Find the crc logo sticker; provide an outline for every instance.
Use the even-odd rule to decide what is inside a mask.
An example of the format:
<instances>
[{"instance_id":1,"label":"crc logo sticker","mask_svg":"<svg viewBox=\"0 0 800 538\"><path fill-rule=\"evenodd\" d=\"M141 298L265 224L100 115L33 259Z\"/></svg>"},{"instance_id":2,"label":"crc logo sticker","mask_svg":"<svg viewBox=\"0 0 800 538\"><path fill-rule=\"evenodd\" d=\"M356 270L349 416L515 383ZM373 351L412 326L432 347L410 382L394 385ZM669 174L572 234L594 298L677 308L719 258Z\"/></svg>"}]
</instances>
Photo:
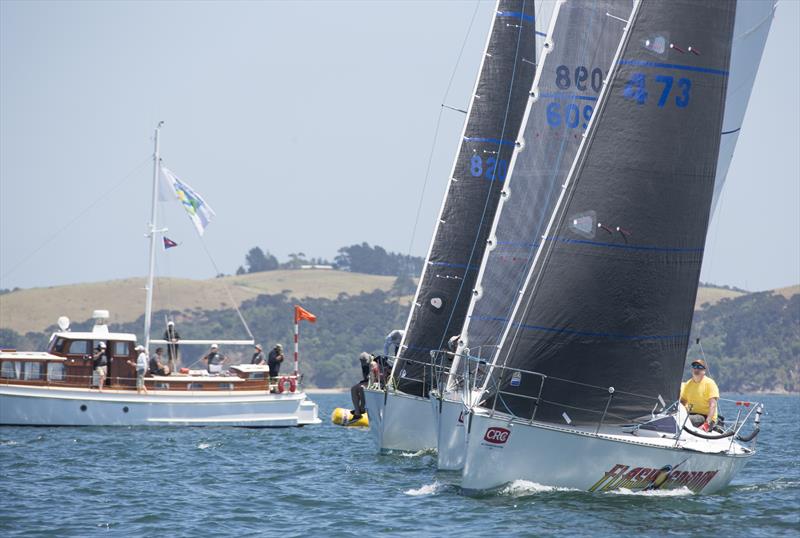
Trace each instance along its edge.
<instances>
[{"instance_id":1,"label":"crc logo sticker","mask_svg":"<svg viewBox=\"0 0 800 538\"><path fill-rule=\"evenodd\" d=\"M510 436L510 432L508 429L497 427L489 427L484 436L484 440L492 444L497 445L505 444Z\"/></svg>"}]
</instances>

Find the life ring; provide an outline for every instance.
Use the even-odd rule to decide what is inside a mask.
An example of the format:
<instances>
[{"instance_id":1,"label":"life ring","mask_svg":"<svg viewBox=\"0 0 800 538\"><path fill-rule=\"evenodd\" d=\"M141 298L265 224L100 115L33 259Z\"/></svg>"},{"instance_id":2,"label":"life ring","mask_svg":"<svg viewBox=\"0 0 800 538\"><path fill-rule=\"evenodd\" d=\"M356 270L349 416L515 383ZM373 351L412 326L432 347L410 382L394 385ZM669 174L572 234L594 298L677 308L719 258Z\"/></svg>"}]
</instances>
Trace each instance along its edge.
<instances>
[{"instance_id":1,"label":"life ring","mask_svg":"<svg viewBox=\"0 0 800 538\"><path fill-rule=\"evenodd\" d=\"M297 387L296 378L284 376L279 378L278 387L278 393L283 393L288 390L289 392L294 393Z\"/></svg>"}]
</instances>

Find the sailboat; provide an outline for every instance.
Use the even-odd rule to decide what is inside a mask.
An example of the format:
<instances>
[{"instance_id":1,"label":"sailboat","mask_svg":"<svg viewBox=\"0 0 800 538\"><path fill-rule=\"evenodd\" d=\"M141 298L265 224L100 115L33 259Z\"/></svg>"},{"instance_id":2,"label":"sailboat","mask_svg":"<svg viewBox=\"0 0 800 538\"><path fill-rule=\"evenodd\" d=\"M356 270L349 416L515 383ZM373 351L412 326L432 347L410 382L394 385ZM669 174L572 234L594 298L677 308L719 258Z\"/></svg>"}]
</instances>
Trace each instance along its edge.
<instances>
[{"instance_id":1,"label":"sailboat","mask_svg":"<svg viewBox=\"0 0 800 538\"><path fill-rule=\"evenodd\" d=\"M696 493L712 493L727 485L752 455L763 406L753 402L734 402L739 413L719 432L705 433L690 426L687 409L680 403L666 404L678 394L687 348L709 217L713 205L737 5L735 0L713 2L636 0L623 28L611 66L576 155L535 253L484 380L465 420L467 433L461 488L467 493L489 490L515 480L590 491L684 488ZM753 424L752 434L743 434L747 424Z\"/></svg>"},{"instance_id":2,"label":"sailboat","mask_svg":"<svg viewBox=\"0 0 800 538\"><path fill-rule=\"evenodd\" d=\"M628 19L632 3L567 1L556 4L546 48L540 62L519 139L525 141L512 160L505 189L507 193L501 200L472 301L447 382L431 392L437 429L438 468L457 471L463 466L465 435L464 417L474 397L480 397L481 391L463 390L471 385L480 386L485 369L481 365L491 361L507 317L504 313L514 303L528 269L554 200L551 195L564 180L578 146L578 137L572 138L574 130L585 130L604 77L609 70L623 22ZM738 1L736 10L729 82L726 91L725 108L712 208L718 203L775 8L772 3Z\"/></svg>"},{"instance_id":3,"label":"sailboat","mask_svg":"<svg viewBox=\"0 0 800 538\"><path fill-rule=\"evenodd\" d=\"M416 451L436 448L436 432L428 398L433 380L432 358L452 336L460 334L490 229L503 188L535 69L537 50L542 47L545 27L541 21L550 17L536 12L537 7L549 8L551 1L499 0L496 5L481 65L451 175L396 360L386 387L368 387L364 393L370 418L370 430L380 451L400 450Z\"/></svg>"},{"instance_id":4,"label":"sailboat","mask_svg":"<svg viewBox=\"0 0 800 538\"><path fill-rule=\"evenodd\" d=\"M136 335L109 331L109 311L97 309L93 315L95 323L91 331L70 331L70 320L65 315L58 319L59 330L52 334L46 352L34 352L0 349L0 425L65 426L212 426L283 427L319 424L318 407L299 387L300 375L297 368L297 346L293 374L270 380L267 365L239 364L218 375L193 370L180 374L145 376L143 392L136 389L136 364L137 353L154 343L169 344L163 340L151 339L155 249L161 231L156 224L159 178L163 174L171 178L173 187L179 182L182 203L191 207L190 214L202 228L202 220L210 216L201 198L162 166L159 154L160 122L155 131L155 142L151 216L148 233L150 243L144 327L145 346L138 346ZM93 371L92 350L104 347L108 362L105 387ZM245 340L180 340L180 346L218 344L253 345L252 334ZM295 331L298 321L295 313Z\"/></svg>"}]
</instances>

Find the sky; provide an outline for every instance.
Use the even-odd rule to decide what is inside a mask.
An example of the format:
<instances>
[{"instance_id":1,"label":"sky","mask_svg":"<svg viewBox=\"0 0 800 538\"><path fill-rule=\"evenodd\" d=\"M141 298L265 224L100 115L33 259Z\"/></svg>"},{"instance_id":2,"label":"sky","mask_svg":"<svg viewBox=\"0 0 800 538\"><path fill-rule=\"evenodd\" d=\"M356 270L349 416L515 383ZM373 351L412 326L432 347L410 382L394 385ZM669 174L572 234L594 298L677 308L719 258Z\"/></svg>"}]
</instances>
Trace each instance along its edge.
<instances>
[{"instance_id":1,"label":"sky","mask_svg":"<svg viewBox=\"0 0 800 538\"><path fill-rule=\"evenodd\" d=\"M153 129L162 120L161 154L164 164L201 194L217 214L201 241L177 203L159 204L160 223L180 246L158 255L158 276L201 278L234 272L255 245L285 261L291 252L333 259L340 247L366 241L395 252L426 255L465 117L446 109L436 130L442 103L462 109L468 105L495 3L491 1L219 2L20 2L0 0L0 288L40 287L141 276L147 273L146 225L149 219L152 173ZM711 223L701 280L756 291L800 283L800 40L800 1L785 0L779 3L721 200Z\"/></svg>"}]
</instances>

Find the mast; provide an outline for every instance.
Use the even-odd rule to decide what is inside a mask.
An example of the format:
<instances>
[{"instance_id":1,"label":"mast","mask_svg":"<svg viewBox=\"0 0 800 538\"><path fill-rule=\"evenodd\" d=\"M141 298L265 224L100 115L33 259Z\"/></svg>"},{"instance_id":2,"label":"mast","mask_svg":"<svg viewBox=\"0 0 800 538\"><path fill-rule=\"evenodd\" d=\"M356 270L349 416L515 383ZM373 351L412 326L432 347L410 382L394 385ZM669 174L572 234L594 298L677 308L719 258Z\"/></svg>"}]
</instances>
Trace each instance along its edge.
<instances>
[{"instance_id":1,"label":"mast","mask_svg":"<svg viewBox=\"0 0 800 538\"><path fill-rule=\"evenodd\" d=\"M157 207L158 181L160 161L159 154L159 138L160 130L164 122L160 121L155 129L154 144L154 157L152 193L151 206L151 216L148 228L148 236L150 240L149 265L148 276L146 287L146 298L144 322L144 345L146 350L149 349L152 311L152 301L154 281L155 261Z\"/></svg>"}]
</instances>

